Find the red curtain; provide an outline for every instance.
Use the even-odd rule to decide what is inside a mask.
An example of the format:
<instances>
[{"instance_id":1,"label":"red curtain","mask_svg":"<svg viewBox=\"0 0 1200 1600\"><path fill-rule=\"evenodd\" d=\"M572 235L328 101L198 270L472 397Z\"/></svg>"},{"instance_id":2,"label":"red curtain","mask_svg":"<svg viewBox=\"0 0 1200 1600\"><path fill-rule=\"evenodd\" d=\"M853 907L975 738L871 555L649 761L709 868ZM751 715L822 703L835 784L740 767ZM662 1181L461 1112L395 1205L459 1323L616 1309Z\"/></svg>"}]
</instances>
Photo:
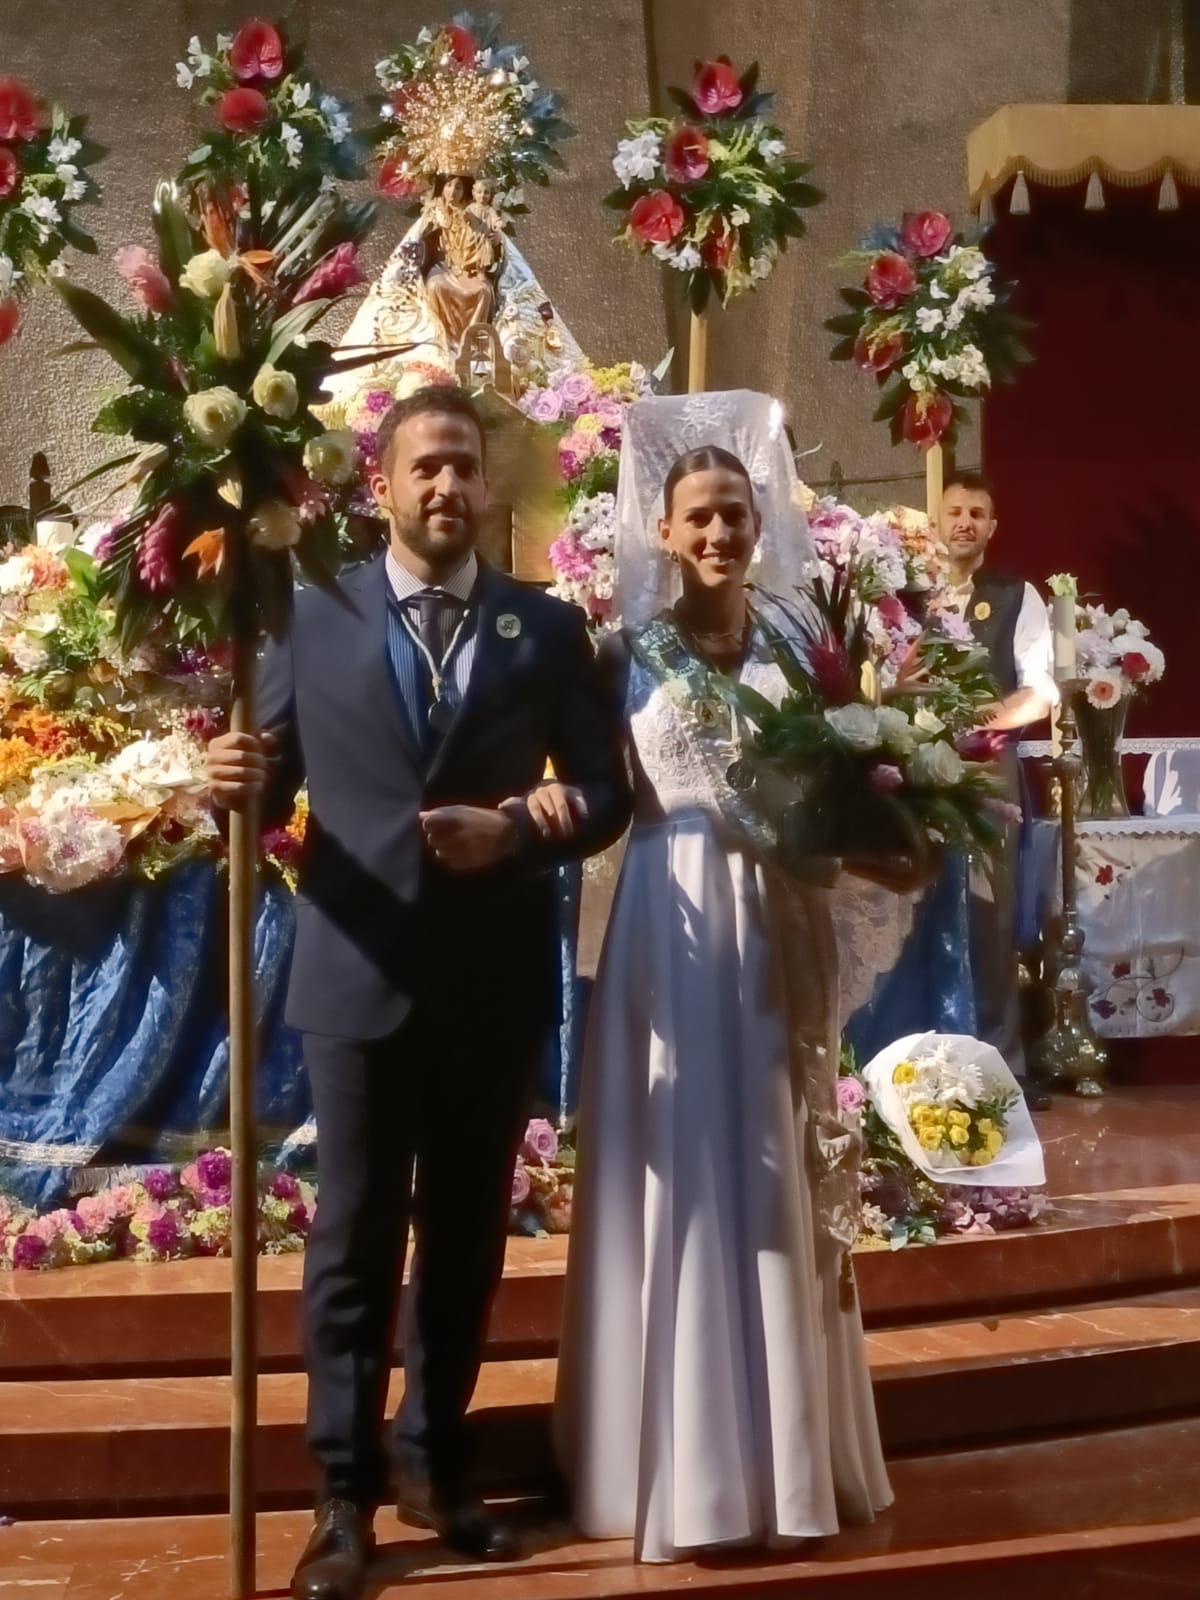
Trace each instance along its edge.
<instances>
[{"instance_id":1,"label":"red curtain","mask_svg":"<svg viewBox=\"0 0 1200 1600\"><path fill-rule=\"evenodd\" d=\"M1030 214L1008 214L1008 187L997 198L997 223L986 242L1002 273L1020 284L1015 307L1037 325L1028 340L1037 360L1010 386L996 388L983 405L983 460L998 492L997 564L1039 583L1056 570L1071 571L1111 609L1125 604L1167 654L1166 675L1132 706L1128 734L1200 734L1195 661L1200 649L1200 199L1200 192L1179 185L1180 208L1158 211L1158 184L1131 189L1108 186L1104 211L1084 211L1085 183L1067 188L1031 187Z\"/></svg>"}]
</instances>

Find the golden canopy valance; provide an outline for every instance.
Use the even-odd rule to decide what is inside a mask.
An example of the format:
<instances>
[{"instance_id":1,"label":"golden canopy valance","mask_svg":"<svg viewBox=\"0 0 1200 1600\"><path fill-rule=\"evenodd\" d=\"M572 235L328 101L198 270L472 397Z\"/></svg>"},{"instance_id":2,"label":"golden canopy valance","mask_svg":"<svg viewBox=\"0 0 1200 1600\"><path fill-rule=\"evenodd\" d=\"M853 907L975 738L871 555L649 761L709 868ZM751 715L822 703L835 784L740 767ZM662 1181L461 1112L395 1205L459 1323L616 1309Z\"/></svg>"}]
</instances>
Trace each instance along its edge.
<instances>
[{"instance_id":1,"label":"golden canopy valance","mask_svg":"<svg viewBox=\"0 0 1200 1600\"><path fill-rule=\"evenodd\" d=\"M1170 105L1095 105L1027 104L1001 107L969 135L967 144L969 192L976 209L1008 179L1018 174L1043 185L1066 186L1097 174L1103 181L1130 187L1170 175L1200 186L1200 106Z\"/></svg>"}]
</instances>

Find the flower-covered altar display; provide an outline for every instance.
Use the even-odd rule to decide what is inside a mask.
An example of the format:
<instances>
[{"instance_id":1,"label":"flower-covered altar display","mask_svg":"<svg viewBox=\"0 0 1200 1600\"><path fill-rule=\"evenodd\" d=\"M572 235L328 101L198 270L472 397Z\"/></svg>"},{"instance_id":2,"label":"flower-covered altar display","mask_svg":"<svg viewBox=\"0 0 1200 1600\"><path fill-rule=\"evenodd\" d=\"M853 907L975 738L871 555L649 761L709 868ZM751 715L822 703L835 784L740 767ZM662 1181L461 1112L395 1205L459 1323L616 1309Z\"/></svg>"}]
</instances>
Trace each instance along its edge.
<instances>
[{"instance_id":1,"label":"flower-covered altar display","mask_svg":"<svg viewBox=\"0 0 1200 1600\"><path fill-rule=\"evenodd\" d=\"M805 180L810 166L790 159L780 129L767 118L774 96L759 89L757 62L741 74L725 56L697 64L690 89L671 88L668 92L679 111L675 117L630 119L612 162L619 184L605 202L622 215L617 239L680 273L692 310L702 312L713 294L725 305L769 276L790 239L804 236L803 210L820 202L821 192Z\"/></svg>"},{"instance_id":2,"label":"flower-covered altar display","mask_svg":"<svg viewBox=\"0 0 1200 1600\"><path fill-rule=\"evenodd\" d=\"M95 242L75 218L76 206L96 199L99 191L89 169L104 152L87 137L86 118L73 116L57 105L48 111L31 87L16 77L0 75L0 347L12 339L21 324L21 302L38 282L43 282L67 246L94 254Z\"/></svg>"},{"instance_id":3,"label":"flower-covered altar display","mask_svg":"<svg viewBox=\"0 0 1200 1600\"><path fill-rule=\"evenodd\" d=\"M841 289L841 298L849 309L824 324L838 339L830 353L834 360L851 360L884 390L874 417L889 424L894 444L905 440L927 450L939 443L951 444L969 416L963 401L979 398L993 383L1011 380L1020 362L1029 359L1020 339L1027 326L1008 309L1014 286L1001 282L976 236L956 232L949 218L937 211L906 213L899 227L880 226L836 264L861 271L861 285Z\"/></svg>"}]
</instances>

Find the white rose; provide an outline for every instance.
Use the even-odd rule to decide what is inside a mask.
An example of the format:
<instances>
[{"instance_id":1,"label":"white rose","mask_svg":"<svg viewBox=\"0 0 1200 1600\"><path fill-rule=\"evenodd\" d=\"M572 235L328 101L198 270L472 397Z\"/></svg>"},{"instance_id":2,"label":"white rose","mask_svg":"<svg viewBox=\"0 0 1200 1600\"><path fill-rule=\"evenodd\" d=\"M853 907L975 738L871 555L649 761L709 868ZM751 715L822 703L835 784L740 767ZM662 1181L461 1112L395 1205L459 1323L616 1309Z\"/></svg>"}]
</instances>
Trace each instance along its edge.
<instances>
[{"instance_id":1,"label":"white rose","mask_svg":"<svg viewBox=\"0 0 1200 1600\"><path fill-rule=\"evenodd\" d=\"M255 378L252 388L252 396L256 405L269 415L286 420L295 414L299 401L298 389L295 376L268 363L262 366Z\"/></svg>"},{"instance_id":2,"label":"white rose","mask_svg":"<svg viewBox=\"0 0 1200 1600\"><path fill-rule=\"evenodd\" d=\"M245 418L247 409L243 400L226 386L217 386L189 396L184 404L185 417L192 431L201 442L215 449L221 449L228 443Z\"/></svg>"},{"instance_id":3,"label":"white rose","mask_svg":"<svg viewBox=\"0 0 1200 1600\"><path fill-rule=\"evenodd\" d=\"M15 270L12 260L6 255L0 252L0 298L6 297L9 293L15 280Z\"/></svg>"},{"instance_id":4,"label":"white rose","mask_svg":"<svg viewBox=\"0 0 1200 1600\"><path fill-rule=\"evenodd\" d=\"M922 706L914 713L913 722L916 728L925 733L936 736L944 730L945 724L934 712L926 707Z\"/></svg>"},{"instance_id":5,"label":"white rose","mask_svg":"<svg viewBox=\"0 0 1200 1600\"><path fill-rule=\"evenodd\" d=\"M922 786L950 787L962 780L965 771L962 759L952 745L945 741L940 740L918 746L905 765L912 783Z\"/></svg>"},{"instance_id":6,"label":"white rose","mask_svg":"<svg viewBox=\"0 0 1200 1600\"><path fill-rule=\"evenodd\" d=\"M215 301L230 280L233 270L231 264L218 250L208 250L193 256L187 263L179 279L180 285L201 298Z\"/></svg>"},{"instance_id":7,"label":"white rose","mask_svg":"<svg viewBox=\"0 0 1200 1600\"><path fill-rule=\"evenodd\" d=\"M880 732L877 712L874 707L860 703L852 703L846 706L825 710L824 718L840 739L852 749L858 751L867 751L876 748L880 742Z\"/></svg>"},{"instance_id":8,"label":"white rose","mask_svg":"<svg viewBox=\"0 0 1200 1600\"><path fill-rule=\"evenodd\" d=\"M295 509L288 503L279 499L271 499L261 503L249 521L248 526L252 542L260 547L271 550L287 549L298 543L301 535L301 525Z\"/></svg>"},{"instance_id":9,"label":"white rose","mask_svg":"<svg viewBox=\"0 0 1200 1600\"><path fill-rule=\"evenodd\" d=\"M877 723L880 736L889 753L904 757L915 749L917 742L913 728L906 713L898 707L883 705L876 710Z\"/></svg>"},{"instance_id":10,"label":"white rose","mask_svg":"<svg viewBox=\"0 0 1200 1600\"><path fill-rule=\"evenodd\" d=\"M304 450L303 462L311 476L319 482L336 485L344 484L352 478L358 466L359 454L353 432L344 429L329 431L308 442Z\"/></svg>"}]
</instances>

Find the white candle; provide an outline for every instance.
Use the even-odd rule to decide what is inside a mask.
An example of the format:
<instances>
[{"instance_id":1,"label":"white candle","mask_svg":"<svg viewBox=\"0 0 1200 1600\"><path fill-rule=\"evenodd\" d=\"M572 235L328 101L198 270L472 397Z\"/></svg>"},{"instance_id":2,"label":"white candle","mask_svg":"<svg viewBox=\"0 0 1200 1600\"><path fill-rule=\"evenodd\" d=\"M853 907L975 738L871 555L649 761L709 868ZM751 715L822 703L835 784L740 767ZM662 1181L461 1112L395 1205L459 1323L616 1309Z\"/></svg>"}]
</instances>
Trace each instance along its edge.
<instances>
[{"instance_id":1,"label":"white candle","mask_svg":"<svg viewBox=\"0 0 1200 1600\"><path fill-rule=\"evenodd\" d=\"M1056 679L1061 681L1076 677L1076 601L1073 595L1056 595L1051 596L1052 615L1054 670Z\"/></svg>"}]
</instances>

